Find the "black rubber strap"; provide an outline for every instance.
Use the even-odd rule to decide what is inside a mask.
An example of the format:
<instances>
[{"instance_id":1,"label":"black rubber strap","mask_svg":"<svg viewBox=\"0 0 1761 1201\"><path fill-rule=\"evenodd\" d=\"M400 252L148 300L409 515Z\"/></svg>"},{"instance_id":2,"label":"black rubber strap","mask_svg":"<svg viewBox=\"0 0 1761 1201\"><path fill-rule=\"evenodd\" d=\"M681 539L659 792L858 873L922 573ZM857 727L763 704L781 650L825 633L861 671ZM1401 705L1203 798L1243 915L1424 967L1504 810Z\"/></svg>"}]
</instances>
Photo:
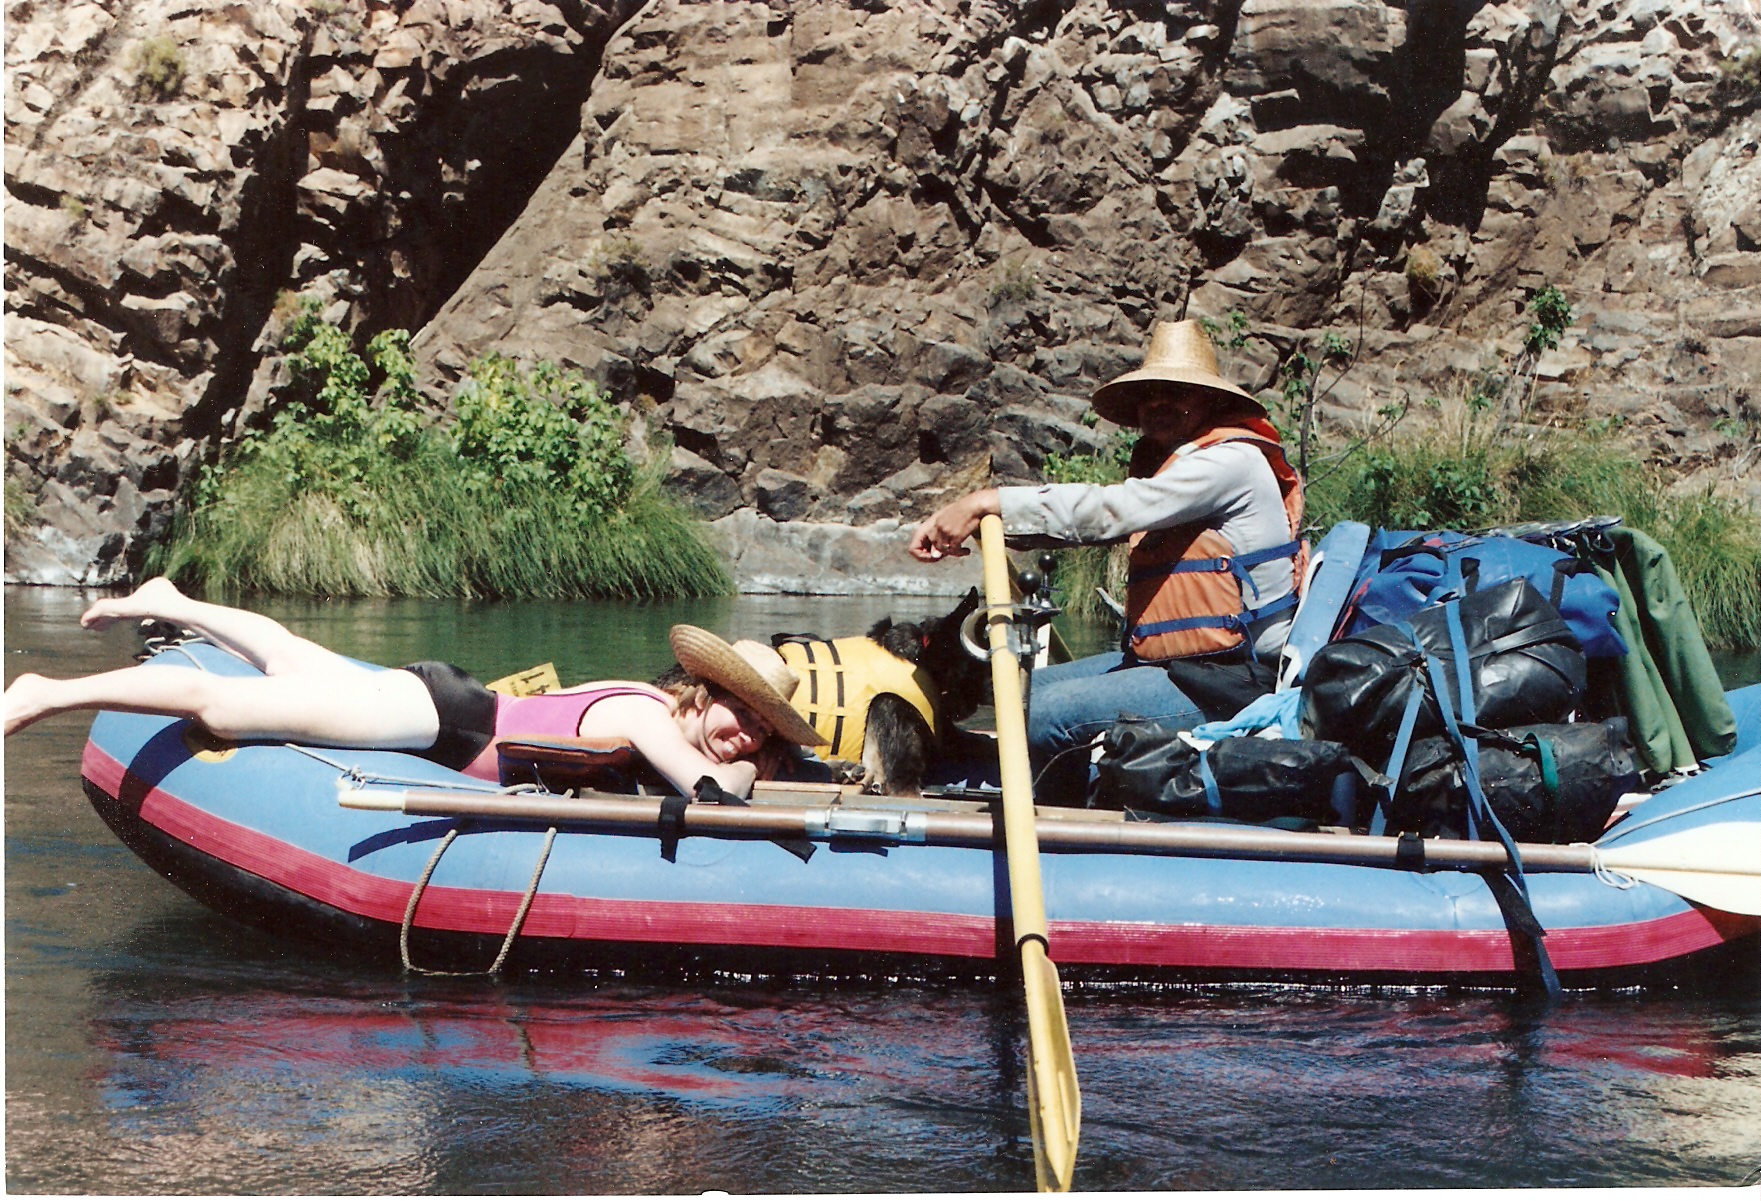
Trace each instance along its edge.
<instances>
[{"instance_id":1,"label":"black rubber strap","mask_svg":"<svg viewBox=\"0 0 1761 1201\"><path fill-rule=\"evenodd\" d=\"M724 789L710 776L706 775L697 782L695 789L696 800L700 802L738 807L748 807L749 801ZM804 838L780 838L770 840L804 862L811 858L816 849L812 842ZM683 798L678 798L681 816L684 803ZM663 816L666 807L663 802ZM663 846L663 856L667 852ZM672 856L666 855L670 862Z\"/></svg>"},{"instance_id":2,"label":"black rubber strap","mask_svg":"<svg viewBox=\"0 0 1761 1201\"><path fill-rule=\"evenodd\" d=\"M1395 868L1402 870L1421 871L1425 870L1426 864L1423 840L1417 833L1405 832L1398 837L1394 864Z\"/></svg>"},{"instance_id":3,"label":"black rubber strap","mask_svg":"<svg viewBox=\"0 0 1761 1201\"><path fill-rule=\"evenodd\" d=\"M688 802L682 795L662 797L657 825L661 846L661 855L667 862L675 862L678 843L684 834L684 816Z\"/></svg>"}]
</instances>

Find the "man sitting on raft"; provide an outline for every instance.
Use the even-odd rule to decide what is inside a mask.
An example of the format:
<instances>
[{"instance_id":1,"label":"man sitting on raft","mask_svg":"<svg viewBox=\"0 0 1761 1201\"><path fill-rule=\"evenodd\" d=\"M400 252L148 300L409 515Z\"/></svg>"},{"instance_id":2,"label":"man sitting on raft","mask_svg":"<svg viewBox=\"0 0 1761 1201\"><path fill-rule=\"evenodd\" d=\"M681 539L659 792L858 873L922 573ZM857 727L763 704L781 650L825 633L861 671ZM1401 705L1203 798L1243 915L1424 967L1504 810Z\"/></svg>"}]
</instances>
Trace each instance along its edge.
<instances>
[{"instance_id":1,"label":"man sitting on raft","mask_svg":"<svg viewBox=\"0 0 1761 1201\"><path fill-rule=\"evenodd\" d=\"M726 642L701 628L676 624L668 636L678 664L653 684L609 680L522 699L497 695L451 664L429 661L390 671L366 667L295 634L267 616L191 599L163 578L148 581L130 596L97 601L81 618L82 627L99 631L122 619L157 619L194 631L263 671L262 677L234 677L147 664L70 680L23 674L4 693L5 735L62 712L103 709L192 719L225 740L272 740L333 747L406 751L480 779L498 780L497 743L511 739L568 736L627 743L684 795L692 795L705 775L727 792L748 796L756 779L774 769L786 744L813 746L823 741L788 703L798 679L773 649L754 641Z\"/></svg>"},{"instance_id":2,"label":"man sitting on raft","mask_svg":"<svg viewBox=\"0 0 1761 1201\"><path fill-rule=\"evenodd\" d=\"M1213 345L1198 321L1158 323L1140 367L1103 385L1091 398L1095 412L1116 424L1140 429L1126 481L1114 485L1066 484L988 488L957 498L914 528L908 551L924 563L964 554L984 515L999 515L1012 542L1045 545L1130 543L1123 649L1041 669L1034 677L1028 736L1038 768L1058 760L1048 792L1081 795L1084 763L1065 756L1128 716L1188 729L1206 720L1196 690L1216 691L1217 672L1253 659L1276 663L1296 607L1306 552L1299 533L1303 509L1301 482L1285 460L1276 430L1256 398L1220 375Z\"/></svg>"}]
</instances>

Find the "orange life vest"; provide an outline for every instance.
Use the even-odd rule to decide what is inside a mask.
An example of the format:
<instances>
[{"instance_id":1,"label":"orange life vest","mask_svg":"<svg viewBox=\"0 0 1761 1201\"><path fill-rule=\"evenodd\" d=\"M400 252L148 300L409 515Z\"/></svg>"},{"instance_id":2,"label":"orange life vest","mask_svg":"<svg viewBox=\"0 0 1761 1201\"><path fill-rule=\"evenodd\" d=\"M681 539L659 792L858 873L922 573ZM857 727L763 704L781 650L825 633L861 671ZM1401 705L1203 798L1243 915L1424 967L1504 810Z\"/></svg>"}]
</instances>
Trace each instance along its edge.
<instances>
[{"instance_id":1,"label":"orange life vest","mask_svg":"<svg viewBox=\"0 0 1761 1201\"><path fill-rule=\"evenodd\" d=\"M1238 426L1216 427L1169 456L1153 474L1166 470L1183 454L1230 441L1247 441L1263 452L1279 485L1291 537L1286 543L1241 553L1212 524L1202 521L1133 535L1130 540L1125 649L1143 661L1157 661L1218 653L1239 647L1247 640L1249 623L1296 606L1308 554L1307 542L1298 537L1304 508L1300 479L1286 461L1275 428L1263 418L1247 418ZM1248 602L1259 594L1250 574L1251 567L1280 558L1292 559L1293 587L1289 594L1260 607Z\"/></svg>"}]
</instances>

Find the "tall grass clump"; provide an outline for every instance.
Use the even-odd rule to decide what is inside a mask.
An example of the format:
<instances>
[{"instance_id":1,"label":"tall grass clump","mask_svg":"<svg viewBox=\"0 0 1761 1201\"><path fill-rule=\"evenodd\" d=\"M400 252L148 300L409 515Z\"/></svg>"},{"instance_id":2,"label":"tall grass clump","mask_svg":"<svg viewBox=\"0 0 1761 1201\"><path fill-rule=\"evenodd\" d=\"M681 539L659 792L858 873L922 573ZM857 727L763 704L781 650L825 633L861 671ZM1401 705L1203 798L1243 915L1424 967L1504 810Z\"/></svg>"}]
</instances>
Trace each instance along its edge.
<instances>
[{"instance_id":1,"label":"tall grass clump","mask_svg":"<svg viewBox=\"0 0 1761 1201\"><path fill-rule=\"evenodd\" d=\"M7 541L24 532L29 526L35 515L37 500L21 481L7 474L4 479L3 501L4 535Z\"/></svg>"},{"instance_id":2,"label":"tall grass clump","mask_svg":"<svg viewBox=\"0 0 1761 1201\"><path fill-rule=\"evenodd\" d=\"M1709 493L1672 494L1660 473L1644 464L1606 431L1590 427L1533 431L1519 438L1503 423L1472 419L1391 441L1345 462L1336 473L1316 480L1307 495L1309 518L1318 531L1347 518L1390 529L1481 529L1524 522L1576 520L1595 515L1612 515L1657 539L1668 551L1710 644L1722 647L1761 647L1761 516L1739 502Z\"/></svg>"},{"instance_id":3,"label":"tall grass clump","mask_svg":"<svg viewBox=\"0 0 1761 1201\"><path fill-rule=\"evenodd\" d=\"M150 555L148 567L215 592L253 591L381 596L640 597L720 594L733 585L699 523L664 495L664 454L640 468L626 451L626 422L600 389L582 376L544 363L528 369L496 355L473 362L456 396L457 419L435 426L420 407L405 332L381 333L357 356L346 335L307 304L292 319L284 344L294 383L292 396L263 431L250 434L202 477L169 542Z\"/></svg>"},{"instance_id":4,"label":"tall grass clump","mask_svg":"<svg viewBox=\"0 0 1761 1201\"><path fill-rule=\"evenodd\" d=\"M1124 597L1127 551L1125 545L1073 547L1056 552L1057 565L1052 580L1064 611L1079 620L1098 620L1112 615L1099 595L1101 589L1118 601ZM1042 477L1049 483L1109 484L1122 481L1128 474L1132 452L1141 433L1133 428L1117 432L1111 445L1099 454L1047 455L1042 468Z\"/></svg>"}]
</instances>

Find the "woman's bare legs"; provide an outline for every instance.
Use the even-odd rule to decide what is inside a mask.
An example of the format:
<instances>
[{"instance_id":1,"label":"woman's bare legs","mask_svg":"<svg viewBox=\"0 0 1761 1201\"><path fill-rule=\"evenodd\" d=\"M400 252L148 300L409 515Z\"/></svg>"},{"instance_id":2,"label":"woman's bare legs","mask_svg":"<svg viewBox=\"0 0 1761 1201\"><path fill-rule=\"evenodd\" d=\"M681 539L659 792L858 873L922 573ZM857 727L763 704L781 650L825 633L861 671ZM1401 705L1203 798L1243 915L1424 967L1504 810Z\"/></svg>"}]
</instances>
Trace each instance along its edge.
<instances>
[{"instance_id":1,"label":"woman's bare legs","mask_svg":"<svg viewBox=\"0 0 1761 1201\"><path fill-rule=\"evenodd\" d=\"M120 619L161 619L196 631L270 675L309 670L364 670L338 654L295 634L267 616L235 608L199 601L184 595L170 580L160 577L145 582L129 596L103 599L91 605L81 619L82 627L101 631Z\"/></svg>"},{"instance_id":2,"label":"woman's bare legs","mask_svg":"<svg viewBox=\"0 0 1761 1201\"><path fill-rule=\"evenodd\" d=\"M6 735L45 718L72 711L101 709L195 719L217 736L232 740L270 739L339 747L422 750L434 744L440 723L430 695L419 677L405 671L371 671L350 665L345 673L314 671L255 677L228 677L190 669L149 664L60 681L34 674L21 674L4 693Z\"/></svg>"},{"instance_id":3,"label":"woman's bare legs","mask_svg":"<svg viewBox=\"0 0 1761 1201\"><path fill-rule=\"evenodd\" d=\"M81 617L84 627L100 630L123 618L158 618L196 630L265 671L264 677L228 677L180 667L145 665L62 681L33 674L20 675L4 694L4 728L7 735L45 718L69 711L103 709L196 719L218 736L231 739L273 739L342 747L422 750L432 745L439 732L438 716L425 684L410 672L369 670L295 634L265 616L187 598L167 580L152 580L128 597L99 600Z\"/></svg>"}]
</instances>

